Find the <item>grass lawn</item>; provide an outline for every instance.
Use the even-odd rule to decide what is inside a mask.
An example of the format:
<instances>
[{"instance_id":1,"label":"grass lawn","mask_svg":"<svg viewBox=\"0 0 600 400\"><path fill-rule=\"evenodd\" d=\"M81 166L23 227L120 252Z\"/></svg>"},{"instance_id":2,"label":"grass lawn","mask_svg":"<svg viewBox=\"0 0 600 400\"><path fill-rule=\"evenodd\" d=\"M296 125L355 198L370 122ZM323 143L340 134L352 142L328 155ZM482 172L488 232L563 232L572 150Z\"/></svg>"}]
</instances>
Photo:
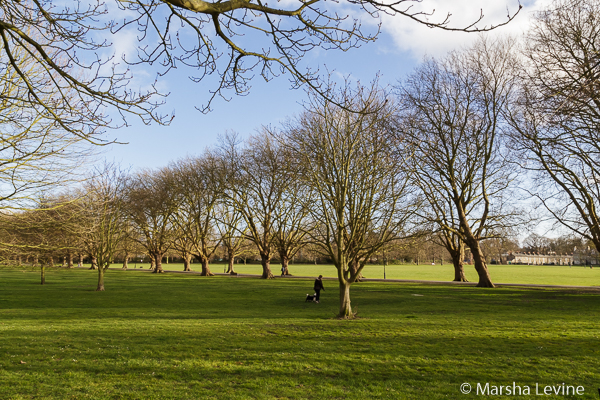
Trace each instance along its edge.
<instances>
[{"instance_id":1,"label":"grass lawn","mask_svg":"<svg viewBox=\"0 0 600 400\"><path fill-rule=\"evenodd\" d=\"M38 271L0 269L0 398L13 399L466 399L476 397L477 382L492 389L501 385L528 387L532 395L518 397L552 399L574 398L597 399L600 386L600 291L509 288L485 289L480 288L382 282L368 282L352 285L352 300L361 318L352 322L333 319L338 309L337 291L333 282L326 281L321 304L303 303L306 293L312 292L312 280L278 279L267 281L257 279L107 271L105 292L96 292L96 271L55 269L47 272L47 285L40 286ZM536 382L540 393L549 385L584 387L583 395L536 395ZM472 384L473 392L466 396L459 391L462 383Z\"/></svg>"},{"instance_id":2,"label":"grass lawn","mask_svg":"<svg viewBox=\"0 0 600 400\"><path fill-rule=\"evenodd\" d=\"M516 265L488 265L493 283L508 283L531 284L587 286L600 286L600 267L596 266L592 268L581 266L538 266ZM405 265L387 265L386 270L386 279L424 280L429 281L450 281L455 277L452 264L436 265L425 264L417 265L407 264ZM337 277L337 272L333 265L294 264L289 267L290 273L294 275L315 277L321 274L326 277ZM367 278L384 279L384 269L382 265L367 265L364 270L363 275ZM236 264L235 269L238 273L247 274L262 274L262 268L260 264ZM472 265L465 265L465 273L469 281L474 282L478 281L477 273ZM168 264L164 263L163 268L167 270L183 271L183 264L172 263ZM210 266L212 272L224 272L224 265L216 263ZM280 274L280 265L273 263L270 268L276 276ZM150 264L130 264L131 269L135 266L148 269ZM201 271L200 264L192 264L192 270Z\"/></svg>"}]
</instances>

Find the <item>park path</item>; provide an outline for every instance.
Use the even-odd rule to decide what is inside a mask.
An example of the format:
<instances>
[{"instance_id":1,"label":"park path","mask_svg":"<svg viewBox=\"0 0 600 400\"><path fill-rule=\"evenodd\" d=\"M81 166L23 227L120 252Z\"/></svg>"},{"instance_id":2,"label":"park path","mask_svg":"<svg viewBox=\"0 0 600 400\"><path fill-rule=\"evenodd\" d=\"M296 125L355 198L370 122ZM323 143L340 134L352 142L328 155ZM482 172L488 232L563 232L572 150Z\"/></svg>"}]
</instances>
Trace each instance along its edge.
<instances>
[{"instance_id":1,"label":"park path","mask_svg":"<svg viewBox=\"0 0 600 400\"><path fill-rule=\"evenodd\" d=\"M424 280L396 279L387 279L363 278L362 282L387 282L416 283L438 285L472 286L476 286L477 282L434 281ZM589 290L596 290L600 291L600 286L586 286L564 285L532 284L504 283L493 283L498 287L513 287L536 288L547 288ZM222 276L234 278L260 278L262 275L254 274L244 274L232 275L225 273L214 273L215 276ZM196 271L164 270L167 273L200 275L202 272ZM277 276L276 274L275 279L315 279L315 277L307 276ZM151 269L132 269L130 268L126 271L138 271L151 273ZM336 277L323 277L323 280L337 281ZM119 270L123 269L115 267L109 269Z\"/></svg>"}]
</instances>

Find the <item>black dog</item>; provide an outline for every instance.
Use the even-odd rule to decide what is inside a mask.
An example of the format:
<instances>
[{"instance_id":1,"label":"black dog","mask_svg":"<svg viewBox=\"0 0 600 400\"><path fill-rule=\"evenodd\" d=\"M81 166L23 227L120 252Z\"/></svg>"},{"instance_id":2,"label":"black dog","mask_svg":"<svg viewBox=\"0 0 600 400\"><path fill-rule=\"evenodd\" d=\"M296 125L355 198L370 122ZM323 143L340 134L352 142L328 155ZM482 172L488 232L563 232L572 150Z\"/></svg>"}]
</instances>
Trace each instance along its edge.
<instances>
[{"instance_id":1,"label":"black dog","mask_svg":"<svg viewBox=\"0 0 600 400\"><path fill-rule=\"evenodd\" d=\"M313 294L315 295L311 295L307 294L306 297L306 298L305 302L309 302L310 301L315 302L316 300L316 293Z\"/></svg>"}]
</instances>

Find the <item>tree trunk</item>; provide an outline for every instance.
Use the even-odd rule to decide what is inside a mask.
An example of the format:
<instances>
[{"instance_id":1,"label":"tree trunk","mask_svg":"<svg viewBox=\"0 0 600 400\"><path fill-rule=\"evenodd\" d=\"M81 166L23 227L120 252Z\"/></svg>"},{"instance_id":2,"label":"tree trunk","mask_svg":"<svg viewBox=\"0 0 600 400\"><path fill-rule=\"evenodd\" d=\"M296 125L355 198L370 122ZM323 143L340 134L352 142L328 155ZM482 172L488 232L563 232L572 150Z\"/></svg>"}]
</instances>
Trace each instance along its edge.
<instances>
[{"instance_id":1,"label":"tree trunk","mask_svg":"<svg viewBox=\"0 0 600 400\"><path fill-rule=\"evenodd\" d=\"M289 268L288 270L289 264L289 258L286 256L281 256L282 274L282 276L292 276L289 272Z\"/></svg>"},{"instance_id":2,"label":"tree trunk","mask_svg":"<svg viewBox=\"0 0 600 400\"><path fill-rule=\"evenodd\" d=\"M233 256L233 252L228 252L228 266L227 273L229 273L231 275L236 275L238 274L234 271L234 267L235 257Z\"/></svg>"},{"instance_id":3,"label":"tree trunk","mask_svg":"<svg viewBox=\"0 0 600 400\"><path fill-rule=\"evenodd\" d=\"M67 267L69 268L73 268L73 254L70 252L69 251L67 258Z\"/></svg>"},{"instance_id":4,"label":"tree trunk","mask_svg":"<svg viewBox=\"0 0 600 400\"><path fill-rule=\"evenodd\" d=\"M63 262L62 267L67 267L67 257L65 256L63 256Z\"/></svg>"},{"instance_id":5,"label":"tree trunk","mask_svg":"<svg viewBox=\"0 0 600 400\"><path fill-rule=\"evenodd\" d=\"M128 269L128 265L129 253L125 253L122 267L123 270L127 270Z\"/></svg>"},{"instance_id":6,"label":"tree trunk","mask_svg":"<svg viewBox=\"0 0 600 400\"><path fill-rule=\"evenodd\" d=\"M349 264L349 265L350 276L353 276L358 270L360 266L359 260L357 259L353 259ZM361 271L357 276L354 282L361 282L361 279L364 278Z\"/></svg>"},{"instance_id":7,"label":"tree trunk","mask_svg":"<svg viewBox=\"0 0 600 400\"><path fill-rule=\"evenodd\" d=\"M192 255L188 253L184 253L183 255L184 271L191 271L190 263Z\"/></svg>"},{"instance_id":8,"label":"tree trunk","mask_svg":"<svg viewBox=\"0 0 600 400\"><path fill-rule=\"evenodd\" d=\"M155 260L154 256L150 255L150 269L154 271L155 267Z\"/></svg>"},{"instance_id":9,"label":"tree trunk","mask_svg":"<svg viewBox=\"0 0 600 400\"><path fill-rule=\"evenodd\" d=\"M79 254L78 265L78 267L81 267L79 268L83 267L83 255L81 254Z\"/></svg>"},{"instance_id":10,"label":"tree trunk","mask_svg":"<svg viewBox=\"0 0 600 400\"><path fill-rule=\"evenodd\" d=\"M43 263L41 266L41 285L45 285L46 280L45 279L45 266Z\"/></svg>"},{"instance_id":11,"label":"tree trunk","mask_svg":"<svg viewBox=\"0 0 600 400\"><path fill-rule=\"evenodd\" d=\"M90 269L93 270L97 269L98 268L97 259L95 256L92 256L91 259L91 264Z\"/></svg>"},{"instance_id":12,"label":"tree trunk","mask_svg":"<svg viewBox=\"0 0 600 400\"><path fill-rule=\"evenodd\" d=\"M463 262L464 258L464 248L465 244L459 239L459 242L456 249L448 249L453 261L455 275L453 281L462 282L468 282L465 275Z\"/></svg>"},{"instance_id":13,"label":"tree trunk","mask_svg":"<svg viewBox=\"0 0 600 400\"><path fill-rule=\"evenodd\" d=\"M96 291L105 291L104 282L105 267L103 266L99 266L98 269L98 283Z\"/></svg>"},{"instance_id":14,"label":"tree trunk","mask_svg":"<svg viewBox=\"0 0 600 400\"><path fill-rule=\"evenodd\" d=\"M52 256L49 257L48 266L50 267L54 267L54 260Z\"/></svg>"},{"instance_id":15,"label":"tree trunk","mask_svg":"<svg viewBox=\"0 0 600 400\"><path fill-rule=\"evenodd\" d=\"M155 267L153 272L156 273L164 273L164 271L162 268L162 262L163 254L156 253L155 256Z\"/></svg>"},{"instance_id":16,"label":"tree trunk","mask_svg":"<svg viewBox=\"0 0 600 400\"><path fill-rule=\"evenodd\" d=\"M200 276L214 276L214 275L210 270L209 265L209 261L208 257L203 257L198 257L200 258L202 267Z\"/></svg>"},{"instance_id":17,"label":"tree trunk","mask_svg":"<svg viewBox=\"0 0 600 400\"><path fill-rule=\"evenodd\" d=\"M468 282L465 275L464 270L463 261L460 259L454 259L453 257L454 270L455 274L454 279L453 281L462 282Z\"/></svg>"},{"instance_id":18,"label":"tree trunk","mask_svg":"<svg viewBox=\"0 0 600 400\"><path fill-rule=\"evenodd\" d=\"M482 287L493 288L495 287L491 280L487 267L484 256L479 245L479 241L472 239L467 244L471 250L475 267L476 270L479 276L479 281L476 287Z\"/></svg>"},{"instance_id":19,"label":"tree trunk","mask_svg":"<svg viewBox=\"0 0 600 400\"><path fill-rule=\"evenodd\" d=\"M261 264L263 269L263 273L261 277L261 279L270 279L274 278L270 268L270 256L265 254L261 254Z\"/></svg>"},{"instance_id":20,"label":"tree trunk","mask_svg":"<svg viewBox=\"0 0 600 400\"><path fill-rule=\"evenodd\" d=\"M347 319L351 319L355 317L355 315L352 311L351 307L350 294L350 288L351 284L345 280L339 281L340 310L337 318Z\"/></svg>"}]
</instances>

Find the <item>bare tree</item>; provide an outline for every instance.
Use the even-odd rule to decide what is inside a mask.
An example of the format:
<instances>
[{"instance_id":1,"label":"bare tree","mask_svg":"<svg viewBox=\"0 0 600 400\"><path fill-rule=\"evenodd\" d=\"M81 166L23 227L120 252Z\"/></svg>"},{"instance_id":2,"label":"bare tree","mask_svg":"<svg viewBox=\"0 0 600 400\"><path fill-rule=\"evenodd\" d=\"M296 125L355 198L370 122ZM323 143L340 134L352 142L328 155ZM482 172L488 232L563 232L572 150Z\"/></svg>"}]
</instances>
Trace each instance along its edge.
<instances>
[{"instance_id":1,"label":"bare tree","mask_svg":"<svg viewBox=\"0 0 600 400\"><path fill-rule=\"evenodd\" d=\"M291 275L289 271L289 263L303 246L309 242L308 237L308 233L311 229L310 221L308 220L309 210L298 200L298 196L302 190L296 185L289 185L288 190L298 189L298 191L290 192L284 197L281 207L276 211L275 216L276 225L275 232L275 247L280 257L282 275ZM309 199L310 193L304 192Z\"/></svg>"},{"instance_id":2,"label":"bare tree","mask_svg":"<svg viewBox=\"0 0 600 400\"><path fill-rule=\"evenodd\" d=\"M442 60L427 59L407 80L398 91L403 105L401 133L411 138L417 164L414 177L418 180L422 195L433 210L429 218L437 224L442 232L450 232L467 244L471 251L479 278L478 287L493 287L480 244L485 239L496 236L500 229L516 223L517 212L507 199L509 189L515 185L516 173L506 148L503 113L514 95L517 78L516 69L518 65L511 51L514 41L501 39L492 43L482 38L474 47L465 51L452 53Z\"/></svg>"},{"instance_id":3,"label":"bare tree","mask_svg":"<svg viewBox=\"0 0 600 400\"><path fill-rule=\"evenodd\" d=\"M133 237L143 246L150 258L152 268L155 273L163 273L162 260L167 251L172 247L172 243L175 239L172 220L177 208L177 204L171 191L174 183L171 171L166 168L155 171L143 171L133 176L129 179L124 193L127 216L135 227Z\"/></svg>"},{"instance_id":4,"label":"bare tree","mask_svg":"<svg viewBox=\"0 0 600 400\"><path fill-rule=\"evenodd\" d=\"M241 254L251 244L246 238L248 233L248 229L244 222L243 214L232 207L230 202L224 200L217 205L219 218L217 220L217 228L219 231L221 245L224 247L225 257L228 261L228 265L226 273L233 275L237 275L234 266L235 258Z\"/></svg>"},{"instance_id":5,"label":"bare tree","mask_svg":"<svg viewBox=\"0 0 600 400\"><path fill-rule=\"evenodd\" d=\"M123 228L125 231L123 236L119 244L118 249L118 253L122 258L122 269L127 270L129 266L129 261L131 256L134 256L140 252L141 248L139 242L135 240L135 230L130 220L123 216L122 220ZM121 190L125 190L124 184ZM123 196L122 192L120 195Z\"/></svg>"},{"instance_id":6,"label":"bare tree","mask_svg":"<svg viewBox=\"0 0 600 400\"><path fill-rule=\"evenodd\" d=\"M523 167L533 172L533 180L538 183L529 192L535 196L558 223L592 242L600 251L600 124L600 26L597 21L600 10L600 3L595 0L557 0L547 9L538 13L535 17L523 51L528 63L519 105L512 110L511 121L515 131L515 150L523 154Z\"/></svg>"},{"instance_id":7,"label":"bare tree","mask_svg":"<svg viewBox=\"0 0 600 400\"><path fill-rule=\"evenodd\" d=\"M313 224L309 217L309 210L305 205L311 203L313 192L303 184L300 175L301 171L295 168L296 164L291 159L292 155L289 151L285 151L285 143L279 161L284 168L279 172L282 194L277 206L273 212L274 247L279 256L282 275L291 275L289 271L289 263L301 248L308 243L307 234ZM264 133L274 137L280 135L278 131L269 127L263 127Z\"/></svg>"},{"instance_id":8,"label":"bare tree","mask_svg":"<svg viewBox=\"0 0 600 400\"><path fill-rule=\"evenodd\" d=\"M549 250L550 246L550 240L545 237L535 233L532 233L526 237L523 241L522 246L523 250L530 252L541 253L543 254Z\"/></svg>"},{"instance_id":9,"label":"bare tree","mask_svg":"<svg viewBox=\"0 0 600 400\"><path fill-rule=\"evenodd\" d=\"M436 242L441 243L450 255L453 263L454 271L454 277L453 281L462 282L468 282L465 275L464 268L465 248L465 244L460 234L458 234L460 227L458 227L459 230L441 229L437 237Z\"/></svg>"},{"instance_id":10,"label":"bare tree","mask_svg":"<svg viewBox=\"0 0 600 400\"><path fill-rule=\"evenodd\" d=\"M587 245L582 238L572 235L564 235L556 238L549 239L549 247L551 251L560 254L572 254L575 248L583 248Z\"/></svg>"},{"instance_id":11,"label":"bare tree","mask_svg":"<svg viewBox=\"0 0 600 400\"><path fill-rule=\"evenodd\" d=\"M104 280L106 270L110 267L122 241L126 239L128 234L128 227L125 221L125 205L122 197L126 182L126 175L113 165L105 165L98 173L86 182L83 195L78 202L83 221L80 232L85 241L90 244L89 252L96 261L98 270L98 282L96 291L105 291Z\"/></svg>"},{"instance_id":12,"label":"bare tree","mask_svg":"<svg viewBox=\"0 0 600 400\"><path fill-rule=\"evenodd\" d=\"M1 100L17 104L26 109L34 110L69 135L102 144L99 127L116 127L106 108L119 112L138 115L147 123L151 120L162 121L154 112L158 104L150 101L156 91L152 89L143 93L135 93L127 87L131 79L131 73L126 69L111 65L112 59L100 56L112 43L98 36L103 31L109 32L116 24L106 17L107 7L101 1L84 4L61 5L48 1L26 0L9 0L0 2L0 71L10 71L12 81L19 87L20 97L2 93Z\"/></svg>"},{"instance_id":13,"label":"bare tree","mask_svg":"<svg viewBox=\"0 0 600 400\"><path fill-rule=\"evenodd\" d=\"M202 265L202 276L214 276L209 267L209 261L217 249L220 241L216 225L215 214L219 202L223 196L220 177L219 166L216 159L208 153L200 157L183 159L171 165L174 181L172 189L177 205L173 220L180 236L185 237L177 240L187 240L193 255L199 259Z\"/></svg>"},{"instance_id":14,"label":"bare tree","mask_svg":"<svg viewBox=\"0 0 600 400\"><path fill-rule=\"evenodd\" d=\"M225 197L230 206L242 215L247 229L246 238L254 243L260 255L263 270L262 275L263 280L273 278L270 266L276 239L276 226L275 213L280 209L285 190L285 186L289 183L285 181L286 171L284 151L278 144L267 132L263 131L249 139L246 147L240 148L235 137L230 136L226 138L220 149L220 154L222 177L225 181Z\"/></svg>"},{"instance_id":15,"label":"bare tree","mask_svg":"<svg viewBox=\"0 0 600 400\"><path fill-rule=\"evenodd\" d=\"M175 238L172 243L172 246L175 251L177 251L183 260L184 266L184 271L192 271L191 265L195 244L188 236L184 234L181 230L175 229L174 234Z\"/></svg>"},{"instance_id":16,"label":"bare tree","mask_svg":"<svg viewBox=\"0 0 600 400\"><path fill-rule=\"evenodd\" d=\"M77 206L73 198L65 195L46 197L38 200L39 207L35 209L24 210L9 214L4 214L2 220L3 224L0 237L3 242L2 247L2 253L10 259L22 257L31 258L33 267L40 267L42 285L46 284L46 267L55 267L60 256L66 253L76 251L79 243L72 240L74 235L69 234L73 231L77 231L80 220Z\"/></svg>"},{"instance_id":17,"label":"bare tree","mask_svg":"<svg viewBox=\"0 0 600 400\"><path fill-rule=\"evenodd\" d=\"M257 70L267 80L282 73L288 74L294 86L307 84L322 93L318 68L302 67L301 61L306 53L316 48L346 50L376 39L378 28L363 34L363 26L358 19L349 17L345 9L335 4L316 0L269 4L260 1L148 0L118 0L113 3L95 2L74 5L32 0L7 0L0 3L0 42L9 64L19 71L19 76L25 87L31 79L27 69L19 68L15 54L21 49L46 73L55 77L51 89L57 96L55 102L45 101L37 89L28 88L30 101L50 110L60 107L70 111L73 103L60 95L67 88L74 88L78 92L77 100L87 105L88 110L78 118L87 126L104 126L112 123L104 108L108 106L123 114L139 115L146 122L152 119L162 121L154 112L157 104L152 101L155 89L140 93L130 91L131 72L101 54L110 54L112 42L104 39L109 33L138 34L139 45L136 57L126 61L134 71L137 64L158 66L161 75L178 66L187 66L196 71L192 81L200 82L208 75L216 74L218 78L212 97L227 89L243 95L249 88L249 81ZM493 29L490 25L481 26L483 14L466 26L456 28L449 25L449 14L434 19L431 12L414 9L414 0L402 0L389 3L371 0L349 2L356 12L376 20L383 13L402 16L429 26L447 30L478 31ZM77 131L62 119L56 119L66 130ZM509 22L515 15L509 13L507 20L499 25Z\"/></svg>"},{"instance_id":18,"label":"bare tree","mask_svg":"<svg viewBox=\"0 0 600 400\"><path fill-rule=\"evenodd\" d=\"M310 204L305 204L317 226L309 231L310 237L321 253L332 260L338 272L340 309L339 318L354 318L350 298L350 287L359 276L366 262L387 244L407 234L407 220L410 215L408 179L406 175L404 154L394 153L394 139L389 123L395 109L374 84L371 88L358 87L354 90L347 86L338 92L336 100L346 107L341 108L321 97L312 96L305 112L283 131L283 141L292 153L301 172L298 176L313 193Z\"/></svg>"},{"instance_id":19,"label":"bare tree","mask_svg":"<svg viewBox=\"0 0 600 400\"><path fill-rule=\"evenodd\" d=\"M27 53L23 48L16 54L14 62L17 67L28 71L30 78L28 85L24 85L15 67L7 61L7 53L0 48L0 209L18 209L35 207L40 194L49 192L57 184L77 181L83 177L75 173L91 152L90 142L94 142L99 134L98 127L87 129L85 134L67 131L56 120L60 120L76 129L81 126L71 120L74 113L83 115L86 111L85 104L75 102L72 106L71 113L67 112L58 105L50 110L41 107L29 98L29 89L39 91L39 97L46 102L54 102L55 93L51 91L53 75L48 76L31 60L27 58ZM66 88L63 95L68 98L75 96L75 91Z\"/></svg>"},{"instance_id":20,"label":"bare tree","mask_svg":"<svg viewBox=\"0 0 600 400\"><path fill-rule=\"evenodd\" d=\"M429 226L433 233L432 240L441 245L447 250L452 259L454 270L454 277L453 281L463 282L467 282L464 270L465 246L463 239L463 235L459 233L461 229L459 219L452 198L438 186L434 184L432 185L430 181L418 173L411 175L413 184L421 190L423 200L422 206L417 210L417 214L426 226ZM422 167L420 157L416 157L410 160L413 165L413 169L419 171ZM412 140L418 140L414 135Z\"/></svg>"}]
</instances>

